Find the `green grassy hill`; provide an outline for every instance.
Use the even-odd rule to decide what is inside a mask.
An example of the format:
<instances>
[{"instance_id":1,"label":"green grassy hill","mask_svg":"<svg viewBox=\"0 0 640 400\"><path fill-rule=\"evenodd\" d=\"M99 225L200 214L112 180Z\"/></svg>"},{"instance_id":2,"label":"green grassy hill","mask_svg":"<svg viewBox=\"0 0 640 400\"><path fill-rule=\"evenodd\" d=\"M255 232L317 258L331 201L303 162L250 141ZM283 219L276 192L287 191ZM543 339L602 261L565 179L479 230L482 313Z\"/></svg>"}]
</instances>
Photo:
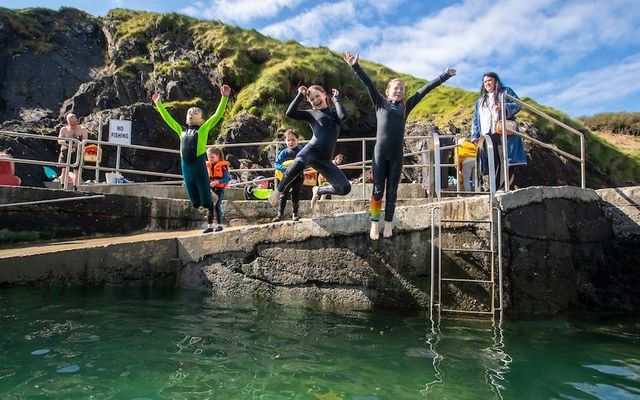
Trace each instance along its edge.
<instances>
[{"instance_id":1,"label":"green grassy hill","mask_svg":"<svg viewBox=\"0 0 640 400\"><path fill-rule=\"evenodd\" d=\"M340 89L345 98L351 121L357 120L365 106L370 107L365 89L339 54L324 47L310 48L293 41L281 41L265 36L254 30L247 30L213 21L203 21L173 13L165 14L115 9L99 20L113 33L109 41L109 54L105 54L105 67L103 72L133 80L143 77L153 80L163 76L189 80L189 72L196 68L208 73L211 79L230 84L234 91L225 119L227 125L240 115L247 112L267 122L273 135L287 127L297 127L307 138L310 133L306 125L285 119L284 112L295 93L298 85L320 84L328 90L333 87ZM532 98L523 100L584 133L587 139L588 167L607 176L620 185L640 182L640 155L626 153L610 143L592 134L582 122L570 118L560 111L538 104ZM444 127L451 123L467 133L477 93L442 85L426 97L412 112L409 120L429 122ZM56 12L39 9L12 10L0 9L0 17L9 18L23 36L22 46L41 52L53 51L48 39L53 32L45 33L39 16ZM558 147L573 154L579 154L579 141L564 129L555 126L534 114L524 110L519 115L520 122L536 127ZM392 70L381 65L363 60L361 64L382 92L387 81L393 77L400 77L406 81L409 94L426 82ZM197 95L192 100L167 104L169 108L181 109L197 104L210 113L213 107ZM208 60L205 65L194 65L193 59L183 57L185 48ZM65 8L59 11L80 19L84 13Z\"/></svg>"}]
</instances>

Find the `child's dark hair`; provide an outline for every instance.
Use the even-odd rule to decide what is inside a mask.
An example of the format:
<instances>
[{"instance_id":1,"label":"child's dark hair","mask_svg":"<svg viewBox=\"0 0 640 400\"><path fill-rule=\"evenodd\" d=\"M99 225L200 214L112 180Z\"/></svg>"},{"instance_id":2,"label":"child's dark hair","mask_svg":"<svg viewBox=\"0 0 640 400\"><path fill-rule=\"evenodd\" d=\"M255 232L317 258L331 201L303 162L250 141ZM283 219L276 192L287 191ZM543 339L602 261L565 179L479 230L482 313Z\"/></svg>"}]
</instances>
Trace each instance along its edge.
<instances>
[{"instance_id":1,"label":"child's dark hair","mask_svg":"<svg viewBox=\"0 0 640 400\"><path fill-rule=\"evenodd\" d=\"M209 158L214 154L218 156L218 160L220 161L224 161L225 159L223 150L215 146L212 146L207 148L207 157Z\"/></svg>"},{"instance_id":2,"label":"child's dark hair","mask_svg":"<svg viewBox=\"0 0 640 400\"><path fill-rule=\"evenodd\" d=\"M288 129L283 133L282 137L286 139L286 138L288 135L292 135L299 139L299 133L294 129Z\"/></svg>"}]
</instances>

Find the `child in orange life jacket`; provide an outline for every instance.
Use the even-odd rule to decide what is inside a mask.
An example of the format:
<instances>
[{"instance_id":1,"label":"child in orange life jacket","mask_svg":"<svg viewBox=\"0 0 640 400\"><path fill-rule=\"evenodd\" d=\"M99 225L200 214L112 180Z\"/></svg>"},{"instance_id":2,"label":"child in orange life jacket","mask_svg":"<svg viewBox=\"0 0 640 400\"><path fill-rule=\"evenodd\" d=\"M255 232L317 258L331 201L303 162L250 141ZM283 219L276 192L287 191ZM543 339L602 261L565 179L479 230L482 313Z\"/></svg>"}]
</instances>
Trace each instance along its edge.
<instances>
[{"instance_id":1,"label":"child in orange life jacket","mask_svg":"<svg viewBox=\"0 0 640 400\"><path fill-rule=\"evenodd\" d=\"M299 133L293 129L288 129L283 135L287 147L280 152L277 157L274 164L275 169L279 171L284 175L287 171L291 163L302 149L302 146L298 144L299 140ZM292 216L292 221L298 221L299 217L298 213L299 209L299 195L303 185L304 179L304 173L301 173L293 180L291 186L285 191L280 199L279 209L277 214L272 220L274 223L282 220L288 197L291 196L293 209Z\"/></svg>"},{"instance_id":2,"label":"child in orange life jacket","mask_svg":"<svg viewBox=\"0 0 640 400\"><path fill-rule=\"evenodd\" d=\"M224 159L224 153L220 148L214 147L209 147L206 151L208 160L206 163L210 181L210 186L217 200L215 198L215 213L217 225L213 228L213 218L210 214L208 221L209 225L204 233L214 232L212 231L218 232L222 230L222 209L221 207L224 195L224 189L230 180L230 176L228 170L229 163Z\"/></svg>"}]
</instances>

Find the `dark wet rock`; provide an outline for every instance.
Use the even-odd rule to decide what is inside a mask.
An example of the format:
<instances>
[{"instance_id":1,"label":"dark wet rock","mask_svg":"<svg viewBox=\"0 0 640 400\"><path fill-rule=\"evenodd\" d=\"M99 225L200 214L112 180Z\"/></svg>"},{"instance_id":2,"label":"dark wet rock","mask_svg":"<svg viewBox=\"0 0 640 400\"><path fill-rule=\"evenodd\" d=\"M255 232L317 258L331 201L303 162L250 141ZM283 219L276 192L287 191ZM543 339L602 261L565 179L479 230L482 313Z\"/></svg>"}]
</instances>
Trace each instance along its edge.
<instances>
[{"instance_id":1,"label":"dark wet rock","mask_svg":"<svg viewBox=\"0 0 640 400\"><path fill-rule=\"evenodd\" d=\"M272 135L268 124L261 119L247 112L242 113L232 121L226 123L224 133L218 137L217 142L223 144L246 143L253 143L269 141ZM275 160L276 150L272 145L265 148L256 146L247 147L231 148L226 150L226 153L232 155L238 159L242 159L251 160L252 164L257 164L265 166L272 166Z\"/></svg>"}]
</instances>

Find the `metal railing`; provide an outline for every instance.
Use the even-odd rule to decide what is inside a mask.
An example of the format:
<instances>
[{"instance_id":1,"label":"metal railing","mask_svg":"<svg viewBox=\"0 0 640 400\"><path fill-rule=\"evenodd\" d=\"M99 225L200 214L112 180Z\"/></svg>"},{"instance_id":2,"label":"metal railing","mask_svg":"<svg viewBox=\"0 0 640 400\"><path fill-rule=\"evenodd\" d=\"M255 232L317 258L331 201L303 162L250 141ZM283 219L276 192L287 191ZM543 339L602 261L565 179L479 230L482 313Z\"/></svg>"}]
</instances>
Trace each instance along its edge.
<instances>
[{"instance_id":1,"label":"metal railing","mask_svg":"<svg viewBox=\"0 0 640 400\"><path fill-rule=\"evenodd\" d=\"M173 178L180 180L172 183L182 183L182 175L176 174L142 170L134 169L126 169L121 167L122 151L123 148L179 155L179 150L138 145L120 144L97 140L84 139L80 145L80 154L84 154L84 150L87 145L94 144L98 146L100 153L102 146L108 146L116 147L116 159L114 167L110 167L101 165L101 158L98 158L96 165L88 165L83 156L80 158L79 167L79 175L82 176L83 169L94 170L96 174L96 183L99 179L99 171L136 174L137 175ZM167 182L159 182L160 184L170 184ZM159 184L154 181L152 184Z\"/></svg>"},{"instance_id":2,"label":"metal railing","mask_svg":"<svg viewBox=\"0 0 640 400\"><path fill-rule=\"evenodd\" d=\"M459 148L461 144L461 139L454 135L441 135L436 132L432 132L430 139L433 144L433 167L434 174L433 185L437 200L441 199L443 193L448 193L460 195L472 195L480 192L479 176L480 174L480 150L476 156L474 172L473 176L475 192L467 192L459 190L453 191L442 189L442 168L456 167L456 179L459 179L460 173L460 167L457 161L452 164L445 164L441 163L441 151ZM489 174L489 193L493 195L496 191L495 174L494 145L490 137L484 136L482 146L486 146L487 159ZM453 140L454 145L441 146L441 140L442 138Z\"/></svg>"},{"instance_id":3,"label":"metal railing","mask_svg":"<svg viewBox=\"0 0 640 400\"><path fill-rule=\"evenodd\" d=\"M136 145L119 144L102 141L86 139L81 144L80 154L84 154L84 148L91 143L100 146L113 146L117 148L115 167L108 167L101 165L100 160L95 165L88 165L84 158L80 158L79 165L79 175L85 169L96 171L96 182L100 171L106 171L182 179L182 175L121 168L121 148L127 148L169 153L179 155L179 150ZM350 170L361 170L361 176L365 177L372 160L366 158L366 148L367 142L375 142L376 137L362 137L358 138L339 138L336 143L361 143L361 160L340 165L339 169ZM215 146L224 150L236 148L255 147L273 147L274 160L287 143L281 141L270 141L268 142L252 142L211 145L207 147ZM244 168L230 169L229 173L237 173L250 172L254 173L267 172L275 175L275 167L261 167L257 168ZM432 167L432 164L403 164L403 169L414 168ZM426 140L429 136L408 136L405 140L417 141ZM402 158L422 154L429 150L421 150L414 152L404 153ZM146 184L170 184L167 182L152 182ZM274 180L276 177L260 178L260 180ZM242 182L231 185L242 185L249 182ZM363 198L367 198L367 193L363 190ZM304 140L299 144L306 144L309 140ZM180 181L169 183L182 183ZM363 187L366 180L363 179Z\"/></svg>"},{"instance_id":4,"label":"metal railing","mask_svg":"<svg viewBox=\"0 0 640 400\"><path fill-rule=\"evenodd\" d=\"M14 163L31 164L55 167L65 167L61 182L64 189L70 189L67 177L70 168L78 169L78 177L77 186L85 186L80 179L84 170L95 171L95 181L98 182L100 172L111 172L168 178L176 179L173 181L145 182L129 183L133 185L146 185L150 184L159 185L182 184L182 175L169 173L126 168L122 168L122 149L128 149L157 152L179 156L179 150L147 146L111 143L106 141L87 139L81 141L77 139L63 139L68 142L68 147L72 150L67 152L67 159L63 162L42 161L19 158L10 158ZM338 144L353 143L361 142L361 160L344 164L338 167L344 170L360 170L363 184L363 198L368 198L364 188L366 181L367 171L371 166L372 160L366 158L367 150L367 143L375 142L376 137L362 137L358 138L338 138ZM102 147L116 147L115 165L105 165L103 157L99 157L95 162L85 160L83 156L88 145L97 145L98 154L102 153ZM272 147L275 159L279 151L287 145L282 141L270 141L268 142L257 142L222 144L218 144L214 146L226 149L253 147ZM0 131L0 134L10 135L15 137L55 141L63 140L58 137L20 133L8 131ZM266 172L275 175L275 167L270 167L230 169L230 172L235 173L249 172L256 173ZM420 144L424 141L430 139L430 136L408 136L404 139L415 144ZM402 164L403 169L416 168L433 168L433 163ZM422 150L404 153L402 158L429 153L429 149L422 148ZM269 181L276 178L263 178ZM299 143L304 144L309 141L302 141ZM71 159L74 153L76 158ZM105 186L110 184L99 184Z\"/></svg>"},{"instance_id":5,"label":"metal railing","mask_svg":"<svg viewBox=\"0 0 640 400\"><path fill-rule=\"evenodd\" d=\"M584 134L551 116L526 103L515 97L503 92L500 96L499 100L501 104L501 116L502 132L514 134L521 138L532 142L542 147L549 149L570 159L579 162L581 166L581 188L586 189L586 147ZM580 137L580 157L571 154L561 150L552 145L548 144L516 131L507 128L506 123L506 101L507 99L525 107L532 112ZM509 192L509 173L507 141L507 134L502 134L502 153L503 171L505 186L505 191Z\"/></svg>"},{"instance_id":6,"label":"metal railing","mask_svg":"<svg viewBox=\"0 0 640 400\"><path fill-rule=\"evenodd\" d=\"M64 168L63 174L60 178L63 188L68 189L69 187L68 176L70 168L75 168L79 166L80 153L77 151L73 151L75 145L75 149L77 149L81 142L77 139L71 138L62 138L51 136L31 134L0 130L0 135L12 136L12 137L36 139L52 141L58 142L62 140L66 142L68 148L66 160L64 162L44 161L13 157L9 158L0 156L0 160L7 160L19 164L35 165ZM75 152L76 157L74 162L72 162L72 156Z\"/></svg>"}]
</instances>

